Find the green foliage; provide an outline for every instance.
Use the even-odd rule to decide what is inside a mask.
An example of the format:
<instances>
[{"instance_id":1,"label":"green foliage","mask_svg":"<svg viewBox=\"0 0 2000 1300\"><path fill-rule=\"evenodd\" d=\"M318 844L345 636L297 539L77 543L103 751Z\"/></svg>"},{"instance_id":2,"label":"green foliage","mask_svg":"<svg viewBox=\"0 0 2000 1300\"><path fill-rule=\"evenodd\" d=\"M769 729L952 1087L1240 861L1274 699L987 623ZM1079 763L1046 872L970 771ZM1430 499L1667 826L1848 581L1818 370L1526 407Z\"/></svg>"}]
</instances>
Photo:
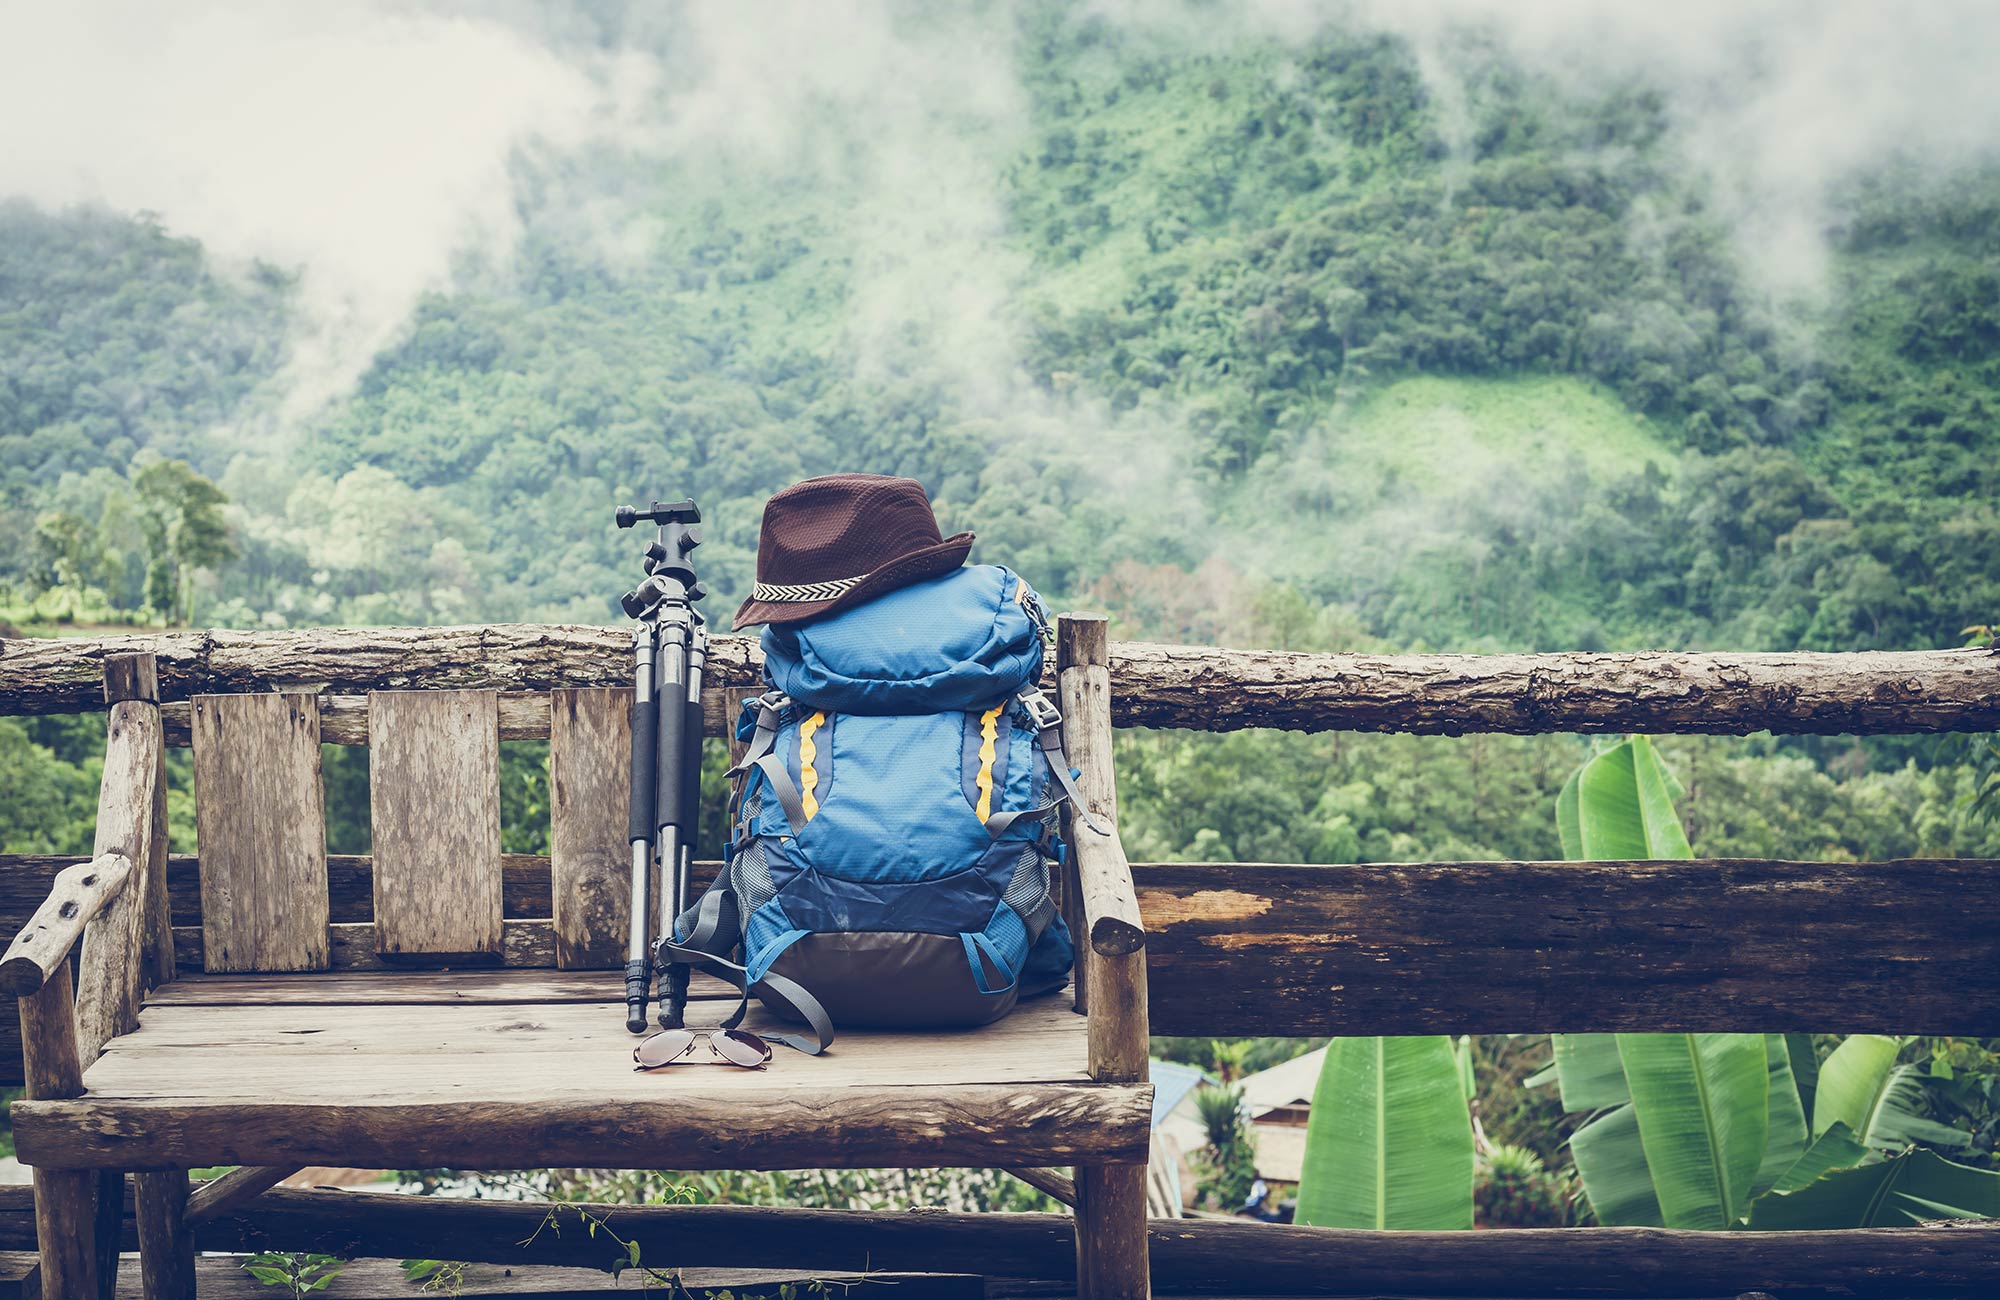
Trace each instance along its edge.
<instances>
[{"instance_id":1,"label":"green foliage","mask_svg":"<svg viewBox=\"0 0 2000 1300\"><path fill-rule=\"evenodd\" d=\"M1459 1066L1449 1037L1335 1039L1330 1045L1313 1098L1296 1219L1299 1223L1330 1227L1416 1230L1470 1228L1473 1222L1474 1140Z\"/></svg>"},{"instance_id":2,"label":"green foliage","mask_svg":"<svg viewBox=\"0 0 2000 1300\"><path fill-rule=\"evenodd\" d=\"M1641 87L1575 102L1554 85L1468 52L1478 89L1450 133L1407 46L1337 27L1295 46L1140 37L1082 8L1031 3L1016 14L1028 131L951 138L1002 178L990 260L1007 268L992 355L926 346L922 322L865 347L853 326L876 267L854 247L848 190L678 163L663 177L602 163L659 232L627 265L605 267L558 203L522 198L514 261L431 292L353 390L308 416L279 415L297 298L291 272L231 267L149 217L0 207L0 617L29 631L184 621L233 627L534 619L611 622L635 555L607 518L614 502L685 486L710 516L703 569L721 613L749 586L762 497L801 475L854 467L920 477L944 518L1062 603L1109 610L1117 635L1304 650L1813 649L1937 646L2000 610L2000 181L1882 173L1836 195L1832 280L1825 304L1779 320L1745 278L1708 195L1664 142L1666 107ZM1581 851L1543 812L1588 750L1576 737L1235 734L1118 737L1126 841L1135 858L1325 862L1544 858ZM1762 737L1615 746L1594 777L1677 811L1584 856L1678 856L1689 838L1713 855L1875 860L1926 855L2000 857L2000 747ZM1559 1163L1568 1126L1577 1163L1645 1160L1616 1043L1556 1043L1565 1101L1522 1086L1529 1040L1472 1040L1481 1122ZM103 727L91 718L0 720L1 851L87 852ZM1972 1134L1964 1160L2000 1162L1995 1040L1927 1039L1902 1049L1881 1086L1905 1118ZM546 748L510 742L502 753L503 843L512 852L547 848ZM329 849L368 851L366 750L326 748ZM870 1195L813 1175L753 1175L703 1191L721 1197ZM1009 1201L1016 1183L934 1185L926 1174L882 1198ZM169 754L172 847L193 849L186 754ZM1299 1046L1266 1044L1178 1053L1248 1072ZM1818 1110L1810 1041L1785 1049L1804 1113ZM719 843L721 745L706 760L704 830ZM1644 1222L1651 1178L1624 1218L1598 1177L1599 1218Z\"/></svg>"},{"instance_id":3,"label":"green foliage","mask_svg":"<svg viewBox=\"0 0 2000 1300\"><path fill-rule=\"evenodd\" d=\"M405 1259L399 1264L407 1281L420 1284L424 1294L440 1294L451 1297L458 1296L464 1284L464 1275L467 1265L463 1262L428 1259Z\"/></svg>"},{"instance_id":4,"label":"green foliage","mask_svg":"<svg viewBox=\"0 0 2000 1300\"><path fill-rule=\"evenodd\" d=\"M1206 1136L1206 1146L1194 1154L1200 1200L1212 1208L1227 1211L1239 1210L1249 1199L1256 1179L1255 1143L1244 1109L1241 1088L1227 1082L1227 1075L1223 1086L1199 1089L1192 1095ZM1240 1060L1249 1046L1249 1040L1237 1040L1232 1046L1242 1050L1232 1053Z\"/></svg>"},{"instance_id":5,"label":"green foliage","mask_svg":"<svg viewBox=\"0 0 2000 1300\"><path fill-rule=\"evenodd\" d=\"M1809 1228L1910 1226L1938 1219L2000 1217L2000 1173L1972 1168L1946 1160L1930 1150L1909 1150L1880 1162L1833 1169L1793 1191L1775 1192L1754 1204L1747 1225L1754 1230L1793 1230Z\"/></svg>"},{"instance_id":6,"label":"green foliage","mask_svg":"<svg viewBox=\"0 0 2000 1300\"><path fill-rule=\"evenodd\" d=\"M282 1287L298 1300L316 1292L325 1291L346 1268L346 1261L338 1256L314 1253L285 1253L263 1252L247 1257L240 1267L262 1285L269 1287Z\"/></svg>"},{"instance_id":7,"label":"green foliage","mask_svg":"<svg viewBox=\"0 0 2000 1300\"><path fill-rule=\"evenodd\" d=\"M1555 1035L1555 1070L1566 1110L1597 1112L1570 1140L1578 1172L1599 1224L1683 1228L1847 1227L1910 1220L1909 1199L1930 1196L1938 1215L1979 1215L2000 1191L2000 1176L1909 1148L1915 1142L1951 1148L1970 1146L1973 1135L1923 1116L1925 1077L1914 1064L1897 1065L1903 1042L1881 1035L1852 1035L1821 1061L1808 1035L1740 1034ZM1633 737L1594 756L1566 783L1555 807L1561 837L1571 857L1692 856L1673 804L1685 789L1645 739Z\"/></svg>"},{"instance_id":8,"label":"green foliage","mask_svg":"<svg viewBox=\"0 0 2000 1300\"><path fill-rule=\"evenodd\" d=\"M1567 1195L1563 1180L1547 1169L1540 1155L1525 1147L1502 1143L1493 1145L1479 1160L1473 1190L1476 1224L1485 1228L1562 1227L1568 1223Z\"/></svg>"}]
</instances>

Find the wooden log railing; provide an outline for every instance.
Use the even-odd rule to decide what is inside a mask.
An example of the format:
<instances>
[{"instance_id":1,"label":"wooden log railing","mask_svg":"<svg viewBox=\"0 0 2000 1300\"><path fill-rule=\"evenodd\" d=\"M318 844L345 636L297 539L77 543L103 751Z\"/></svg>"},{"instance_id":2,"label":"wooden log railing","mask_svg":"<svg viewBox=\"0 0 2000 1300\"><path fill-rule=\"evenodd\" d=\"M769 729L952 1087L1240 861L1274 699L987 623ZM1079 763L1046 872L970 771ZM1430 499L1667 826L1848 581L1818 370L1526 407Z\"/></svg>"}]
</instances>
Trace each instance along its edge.
<instances>
[{"instance_id":1,"label":"wooden log railing","mask_svg":"<svg viewBox=\"0 0 2000 1300\"><path fill-rule=\"evenodd\" d=\"M1346 1034L1563 1030L1821 1030L1990 1034L2000 1021L2000 863L1927 860L1861 864L1752 861L1135 866L1133 890L1091 892L1124 858L1115 837L1078 852L1072 907L1085 972L1108 960L1134 963L1151 1000L1105 1021L1174 1034ZM90 710L100 679L112 712L96 862L127 862L124 888L105 891L83 931L82 999L70 1010L69 963L25 950L0 969L10 988L48 976L21 1004L31 1097L75 1097L96 1043L128 1023L140 987L201 956L194 859L164 859L161 747L180 737L188 696L211 691L305 690L318 694L335 743L367 743L367 690L419 687L494 688L503 738L545 737L553 687L622 685L627 639L599 628L489 627L185 634L0 644L0 714ZM1073 716L1103 691L1120 726L1465 732L1916 733L2000 728L2000 655L1986 650L1804 654L1303 655L1102 643L1102 622L1083 623L1050 684ZM2000 1287L2000 1228L1789 1234L1689 1234L1642 1230L1485 1234L1364 1234L1240 1224L1153 1224L1150 1248L1161 1289L1259 1294L1326 1290L1330 1268L1351 1291L1566 1295L1726 1294L1978 1294ZM204 1249L257 1220L260 1244L313 1248L342 1231L345 1252L420 1253L391 1245L412 1224L355 1198L278 1192L199 1226ZM899 1224L818 1211L793 1228L775 1223L792 1212L662 1207L661 1231L698 1231L705 1257L732 1239L822 1243L826 1255L872 1240L871 1267L924 1267L920 1248L898 1257ZM1072 1257L1068 1221L1009 1215L929 1239L961 1269L1012 1258L1028 1276L1062 1275L1019 1260ZM546 965L554 953L547 860L513 854L503 862L503 944L508 963ZM365 964L374 951L368 857L331 861L334 964ZM43 1239L83 1216L117 1214L114 1175L50 1171ZM0 915L27 918L66 859L0 858ZM157 1234L187 1212L185 1175L149 1172L135 1179L141 1231ZM754 642L719 637L709 664L715 710L759 676ZM1115 818L1108 734L1073 734L1071 756L1090 755L1086 804ZM90 1295L108 1271L56 1249L52 1275L62 1294ZM1144 1038L1108 1034L1092 1041L1092 1071L1122 1078ZM470 1240L514 1232L497 1206L431 1211L468 1217ZM1077 1222L1091 1231L1093 1187L1079 1181ZM157 651L158 680L128 653Z\"/></svg>"},{"instance_id":2,"label":"wooden log railing","mask_svg":"<svg viewBox=\"0 0 2000 1300\"><path fill-rule=\"evenodd\" d=\"M1144 946L1151 1032L1178 1035L1302 1035L1443 1032L1820 1030L1988 1035L2000 1019L2000 861L1914 859L1875 863L1702 860L1648 863L1497 862L1315 865L1204 863L1133 865ZM549 859L512 853L503 857L504 957L512 967L554 966ZM369 856L329 857L333 961L345 969L377 967ZM0 856L0 917L27 918L74 857ZM185 970L201 970L198 859L177 854L166 864L173 920ZM20 1082L19 1040L13 1027L0 1024L0 1082ZM717 868L697 863L696 888Z\"/></svg>"},{"instance_id":3,"label":"wooden log railing","mask_svg":"<svg viewBox=\"0 0 2000 1300\"><path fill-rule=\"evenodd\" d=\"M2000 1228L1984 1225L1766 1233L1689 1232L1652 1229L1533 1229L1498 1232L1375 1232L1283 1227L1242 1220L1152 1220L1148 1234L1155 1292L1186 1295L1525 1296L1556 1298L1734 1296L1751 1291L1793 1297L1973 1297L2000 1292ZM646 1260L882 1274L954 1272L1023 1279L1061 1279L1073 1254L1074 1222L1068 1215L869 1212L739 1206L591 1205L623 1238L640 1241ZM602 1268L608 1260L605 1239L579 1232L541 1233L524 1246L549 1207L538 1203L282 1189L194 1226L194 1244L203 1251L311 1251L361 1258L444 1258L497 1265ZM27 1189L0 1187L0 1250L31 1249L35 1240ZM137 1233L128 1222L124 1248L133 1249Z\"/></svg>"},{"instance_id":4,"label":"wooden log railing","mask_svg":"<svg viewBox=\"0 0 2000 1300\"><path fill-rule=\"evenodd\" d=\"M1449 655L1312 654L1114 642L1108 652L1115 724L1219 730L1265 727L1311 731L1670 733L1906 734L2000 729L2000 651L1976 649L1834 653L1748 653L1654 652ZM97 709L102 664L108 657L143 652L157 656L163 701L212 692L307 690L334 696L360 696L371 690L444 687L539 693L559 687L622 686L629 682L629 636L619 629L565 625L494 625L444 628L308 629L278 632L207 631L0 642L0 716ZM707 670L711 685L735 690L760 684L762 667L754 639L712 637Z\"/></svg>"}]
</instances>

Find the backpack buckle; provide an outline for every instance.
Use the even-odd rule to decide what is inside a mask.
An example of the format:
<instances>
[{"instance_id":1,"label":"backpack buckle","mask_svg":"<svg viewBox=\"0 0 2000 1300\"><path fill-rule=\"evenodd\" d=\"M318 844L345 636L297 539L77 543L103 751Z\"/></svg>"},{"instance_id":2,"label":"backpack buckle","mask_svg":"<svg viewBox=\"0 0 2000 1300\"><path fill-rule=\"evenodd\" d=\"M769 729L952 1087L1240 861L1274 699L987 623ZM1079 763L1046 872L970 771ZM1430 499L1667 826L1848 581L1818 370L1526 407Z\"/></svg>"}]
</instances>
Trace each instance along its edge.
<instances>
[{"instance_id":1,"label":"backpack buckle","mask_svg":"<svg viewBox=\"0 0 2000 1300\"><path fill-rule=\"evenodd\" d=\"M1060 725L1062 721L1062 715L1056 706L1039 687L1030 686L1020 691L1017 697L1026 709L1033 724L1038 732L1047 731Z\"/></svg>"}]
</instances>

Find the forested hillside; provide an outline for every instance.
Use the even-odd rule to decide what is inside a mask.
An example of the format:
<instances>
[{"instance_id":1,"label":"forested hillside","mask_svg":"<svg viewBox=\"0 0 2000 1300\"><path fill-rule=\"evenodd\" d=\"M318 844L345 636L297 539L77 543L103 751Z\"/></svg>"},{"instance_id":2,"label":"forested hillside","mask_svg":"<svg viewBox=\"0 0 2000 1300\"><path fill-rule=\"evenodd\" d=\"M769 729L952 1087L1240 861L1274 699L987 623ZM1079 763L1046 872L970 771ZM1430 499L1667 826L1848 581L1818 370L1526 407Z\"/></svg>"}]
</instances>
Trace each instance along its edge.
<instances>
[{"instance_id":1,"label":"forested hillside","mask_svg":"<svg viewBox=\"0 0 2000 1300\"><path fill-rule=\"evenodd\" d=\"M1673 138L1668 106L1646 85L1586 97L1491 54L1461 103L1442 106L1406 42L1361 30L1208 45L1047 5L1014 22L1022 113L1010 130L945 110L926 129L999 183L990 205L945 171L904 178L931 220L909 223L859 157L864 123L825 122L820 160L592 152L519 161L520 240L500 266L476 260L432 292L344 395L301 416L288 406L307 312L295 268L232 262L144 213L0 206L0 604L24 631L171 620L238 626L536 619L611 622L636 553L609 513L622 500L693 492L712 521L702 559L719 608L748 587L761 498L796 477L845 468L917 476L948 525L980 533L979 559L1013 564L1059 602L1110 609L1119 635L1305 648L1854 648L1952 645L2000 611L2000 176L1938 176L1888 163L1842 192L1825 292L1784 300L1766 291ZM1555 854L1546 802L1579 744L1133 737L1136 853L1301 860ZM1976 777L1955 748L1756 743L1685 745L1706 849L1808 855L2000 851L1964 798ZM64 724L0 723L0 765L86 800L89 762ZM53 795L0 828L9 849L73 847L88 807ZM615 192L629 210L612 251L564 196Z\"/></svg>"}]
</instances>

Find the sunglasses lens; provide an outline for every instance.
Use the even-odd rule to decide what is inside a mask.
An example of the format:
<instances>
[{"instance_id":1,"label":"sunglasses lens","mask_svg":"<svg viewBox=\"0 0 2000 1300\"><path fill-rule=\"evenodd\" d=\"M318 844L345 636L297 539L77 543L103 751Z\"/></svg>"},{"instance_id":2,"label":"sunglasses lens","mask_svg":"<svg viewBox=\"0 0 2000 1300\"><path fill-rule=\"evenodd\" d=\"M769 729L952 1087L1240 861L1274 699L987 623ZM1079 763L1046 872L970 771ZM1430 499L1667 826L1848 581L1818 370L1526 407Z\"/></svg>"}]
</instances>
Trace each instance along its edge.
<instances>
[{"instance_id":1,"label":"sunglasses lens","mask_svg":"<svg viewBox=\"0 0 2000 1300\"><path fill-rule=\"evenodd\" d=\"M652 1068L666 1065L686 1054L696 1038L695 1032L684 1028L661 1031L647 1038L634 1049L634 1059L641 1067Z\"/></svg>"},{"instance_id":2,"label":"sunglasses lens","mask_svg":"<svg viewBox=\"0 0 2000 1300\"><path fill-rule=\"evenodd\" d=\"M732 1030L720 1031L712 1036L711 1042L718 1054L733 1064L748 1068L754 1068L768 1063L772 1056L772 1050L764 1040L746 1030Z\"/></svg>"}]
</instances>

